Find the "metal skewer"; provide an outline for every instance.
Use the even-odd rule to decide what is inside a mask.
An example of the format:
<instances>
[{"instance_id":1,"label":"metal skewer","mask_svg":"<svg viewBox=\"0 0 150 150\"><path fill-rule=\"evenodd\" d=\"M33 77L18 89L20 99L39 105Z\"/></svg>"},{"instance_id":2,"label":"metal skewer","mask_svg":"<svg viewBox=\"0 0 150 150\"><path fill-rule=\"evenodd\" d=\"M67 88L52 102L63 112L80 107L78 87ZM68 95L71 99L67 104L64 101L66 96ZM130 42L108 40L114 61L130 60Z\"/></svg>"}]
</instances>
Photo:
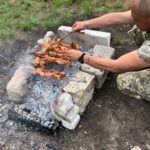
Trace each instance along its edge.
<instances>
[{"instance_id":1,"label":"metal skewer","mask_svg":"<svg viewBox=\"0 0 150 150\"><path fill-rule=\"evenodd\" d=\"M61 42L63 40L73 33L73 31L71 31L71 32L64 36L65 37L60 38Z\"/></svg>"}]
</instances>

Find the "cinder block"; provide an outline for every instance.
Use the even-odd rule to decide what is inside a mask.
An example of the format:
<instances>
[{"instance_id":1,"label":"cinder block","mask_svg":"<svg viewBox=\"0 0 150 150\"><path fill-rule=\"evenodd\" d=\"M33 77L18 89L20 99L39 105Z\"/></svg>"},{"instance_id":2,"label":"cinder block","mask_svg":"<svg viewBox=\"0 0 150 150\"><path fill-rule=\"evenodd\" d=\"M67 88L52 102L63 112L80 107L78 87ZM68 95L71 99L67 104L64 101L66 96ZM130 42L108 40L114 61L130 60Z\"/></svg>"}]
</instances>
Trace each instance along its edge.
<instances>
[{"instance_id":1,"label":"cinder block","mask_svg":"<svg viewBox=\"0 0 150 150\"><path fill-rule=\"evenodd\" d=\"M99 31L91 30L82 30L79 34L73 33L68 36L68 37L64 39L64 42L68 43L72 43L73 42L78 44L83 48L88 50L89 49L95 45L95 44L99 44L107 46L110 46L110 43L111 33ZM68 34L72 31L72 27L64 26L60 26L58 29L58 35L59 37L63 37Z\"/></svg>"},{"instance_id":2,"label":"cinder block","mask_svg":"<svg viewBox=\"0 0 150 150\"><path fill-rule=\"evenodd\" d=\"M68 92L71 96L72 94L73 100L73 101L78 107L79 105L79 112L81 115L84 111L90 100L92 99L95 86L95 78L94 76L84 72L80 71L78 71L69 83L65 86L63 90L66 92Z\"/></svg>"},{"instance_id":3,"label":"cinder block","mask_svg":"<svg viewBox=\"0 0 150 150\"><path fill-rule=\"evenodd\" d=\"M99 69L97 69L91 66L86 64L82 64L80 68L83 71L91 74L95 76L96 76L96 88L99 89L102 87L107 77L107 72L103 70ZM92 52L93 52L92 54L93 56L104 57L109 58L113 58L115 51L115 49L111 47L100 45L95 45Z\"/></svg>"},{"instance_id":4,"label":"cinder block","mask_svg":"<svg viewBox=\"0 0 150 150\"><path fill-rule=\"evenodd\" d=\"M30 75L29 71L27 67L23 65L20 65L11 79L7 85L6 89L9 97L10 97L14 102L19 103L23 102L23 99L27 92L27 85Z\"/></svg>"}]
</instances>

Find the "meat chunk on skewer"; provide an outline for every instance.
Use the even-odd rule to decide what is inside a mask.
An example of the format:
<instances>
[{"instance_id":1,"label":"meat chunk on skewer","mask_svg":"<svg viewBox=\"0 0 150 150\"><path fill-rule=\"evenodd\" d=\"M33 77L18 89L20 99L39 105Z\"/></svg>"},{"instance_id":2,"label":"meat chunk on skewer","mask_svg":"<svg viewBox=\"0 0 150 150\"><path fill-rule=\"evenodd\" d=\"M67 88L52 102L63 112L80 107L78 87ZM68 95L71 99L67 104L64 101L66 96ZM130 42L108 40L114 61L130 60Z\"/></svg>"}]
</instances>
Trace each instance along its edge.
<instances>
[{"instance_id":1,"label":"meat chunk on skewer","mask_svg":"<svg viewBox=\"0 0 150 150\"><path fill-rule=\"evenodd\" d=\"M38 68L34 70L33 69L32 74L37 75L39 75L43 77L52 78L56 80L59 80L64 78L65 76L66 78L67 73L63 72L61 72L51 69L46 69Z\"/></svg>"}]
</instances>

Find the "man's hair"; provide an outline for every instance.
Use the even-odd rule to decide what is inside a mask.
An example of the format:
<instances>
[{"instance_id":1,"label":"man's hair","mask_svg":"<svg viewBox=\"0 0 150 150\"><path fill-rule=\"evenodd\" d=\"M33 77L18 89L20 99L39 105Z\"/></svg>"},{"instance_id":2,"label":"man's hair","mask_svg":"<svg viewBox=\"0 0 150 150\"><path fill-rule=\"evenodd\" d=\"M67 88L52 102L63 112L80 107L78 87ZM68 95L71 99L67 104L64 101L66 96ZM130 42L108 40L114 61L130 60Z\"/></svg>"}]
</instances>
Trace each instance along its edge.
<instances>
[{"instance_id":1,"label":"man's hair","mask_svg":"<svg viewBox=\"0 0 150 150\"><path fill-rule=\"evenodd\" d=\"M150 0L132 0L132 13L135 15L141 15L138 17L149 18L150 18Z\"/></svg>"}]
</instances>

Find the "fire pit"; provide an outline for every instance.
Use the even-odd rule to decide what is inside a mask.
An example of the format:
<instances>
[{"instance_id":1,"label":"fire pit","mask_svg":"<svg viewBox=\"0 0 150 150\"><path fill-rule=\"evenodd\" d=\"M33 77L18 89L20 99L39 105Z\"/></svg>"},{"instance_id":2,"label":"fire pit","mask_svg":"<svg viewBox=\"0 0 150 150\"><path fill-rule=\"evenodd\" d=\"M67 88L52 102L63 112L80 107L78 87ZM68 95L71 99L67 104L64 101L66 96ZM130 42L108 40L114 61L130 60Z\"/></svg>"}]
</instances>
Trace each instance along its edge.
<instances>
[{"instance_id":1,"label":"fire pit","mask_svg":"<svg viewBox=\"0 0 150 150\"><path fill-rule=\"evenodd\" d=\"M51 78L43 78L37 75L32 75L32 71L34 67L32 63L35 57L29 54L38 51L44 43L46 43L51 39L55 39L56 35L50 30L43 39L38 40L38 44L32 49L28 49L25 55L21 57L23 63L19 66L15 73L7 85L7 91L8 95L14 102L14 107L11 109L9 114L12 119L22 120L23 122L27 122L33 126L38 127L42 127L55 130L59 124L57 122L61 122L63 126L69 129L74 129L77 125L80 119L80 115L82 115L93 96L94 88L101 88L106 78L107 73L102 70L99 70L85 64L81 65L79 62L72 63L71 67L68 67L56 64L51 64L50 67L56 70L66 72L68 75L61 80L55 80ZM93 55L104 57L113 57L114 53L114 48L109 47L110 43L110 33L88 30L83 30L79 35L71 34L63 40L67 43L76 43L81 46L84 51ZM72 31L71 27L62 26L58 29L58 33L57 37L60 38L64 37Z\"/></svg>"}]
</instances>

